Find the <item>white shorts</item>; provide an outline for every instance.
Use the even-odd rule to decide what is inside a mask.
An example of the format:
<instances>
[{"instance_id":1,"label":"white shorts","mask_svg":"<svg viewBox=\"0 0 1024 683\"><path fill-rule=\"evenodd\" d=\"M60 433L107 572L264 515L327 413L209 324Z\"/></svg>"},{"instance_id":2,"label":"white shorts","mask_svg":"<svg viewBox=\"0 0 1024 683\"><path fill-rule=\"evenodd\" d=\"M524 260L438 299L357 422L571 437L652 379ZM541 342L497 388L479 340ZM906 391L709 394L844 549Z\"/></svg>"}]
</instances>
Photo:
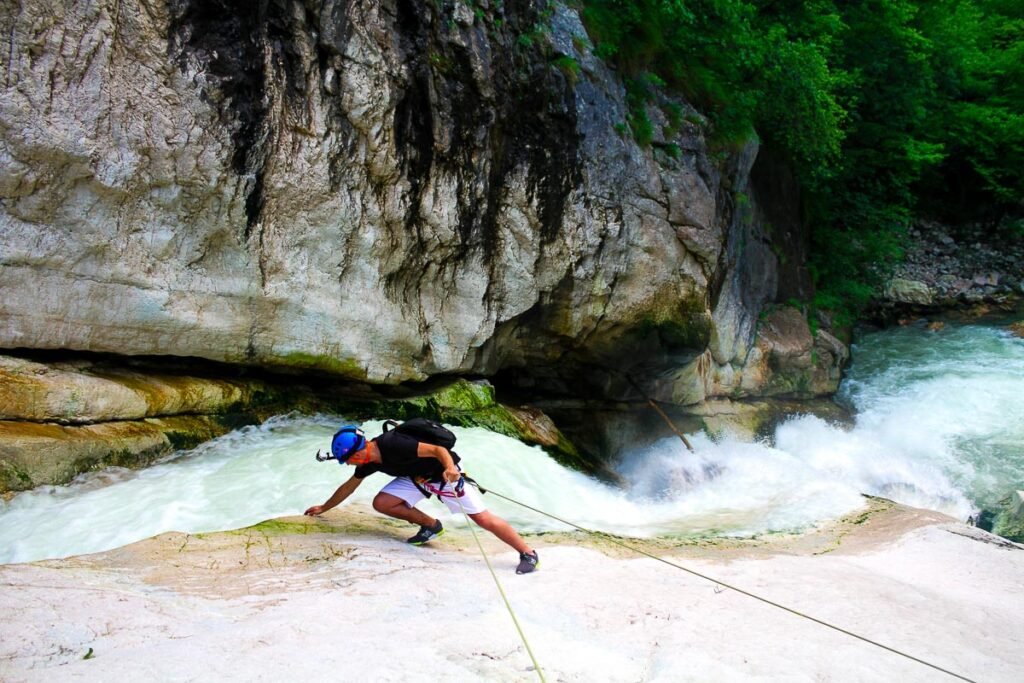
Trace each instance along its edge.
<instances>
[{"instance_id":1,"label":"white shorts","mask_svg":"<svg viewBox=\"0 0 1024 683\"><path fill-rule=\"evenodd\" d=\"M456 499L454 488L455 484L447 483L439 493L440 483L428 482L423 484L424 489L433 494L437 494L452 513L460 514L464 511L471 515L486 511L486 507L478 490L468 483L463 487L462 494ZM409 477L399 477L394 479L380 491L397 497L406 502L410 507L414 507L427 497Z\"/></svg>"}]
</instances>

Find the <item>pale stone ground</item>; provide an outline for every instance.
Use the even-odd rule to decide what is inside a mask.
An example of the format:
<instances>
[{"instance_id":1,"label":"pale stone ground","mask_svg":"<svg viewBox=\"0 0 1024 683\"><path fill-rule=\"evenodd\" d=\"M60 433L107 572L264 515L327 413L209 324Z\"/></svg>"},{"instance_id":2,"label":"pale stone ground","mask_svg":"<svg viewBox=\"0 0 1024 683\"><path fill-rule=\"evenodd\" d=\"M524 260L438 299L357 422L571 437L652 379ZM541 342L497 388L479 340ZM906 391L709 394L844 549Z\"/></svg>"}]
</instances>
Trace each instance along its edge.
<instances>
[{"instance_id":1,"label":"pale stone ground","mask_svg":"<svg viewBox=\"0 0 1024 683\"><path fill-rule=\"evenodd\" d=\"M0 567L0 681L225 680L268 681L320 679L351 681L538 680L469 531L457 528L428 548L412 548L400 542L410 529L351 506L320 519L290 518L235 532L188 536L173 533L107 553L66 560ZM491 539L485 544L548 681L940 681L954 678L647 558L639 558L602 540L548 533L532 539L542 556L542 569L531 577L513 574L515 557ZM872 499L867 510L813 534L762 541L673 544L663 541L640 542L643 548L688 567L831 622L978 681L1024 681L1024 552L1017 546L931 513Z\"/></svg>"}]
</instances>

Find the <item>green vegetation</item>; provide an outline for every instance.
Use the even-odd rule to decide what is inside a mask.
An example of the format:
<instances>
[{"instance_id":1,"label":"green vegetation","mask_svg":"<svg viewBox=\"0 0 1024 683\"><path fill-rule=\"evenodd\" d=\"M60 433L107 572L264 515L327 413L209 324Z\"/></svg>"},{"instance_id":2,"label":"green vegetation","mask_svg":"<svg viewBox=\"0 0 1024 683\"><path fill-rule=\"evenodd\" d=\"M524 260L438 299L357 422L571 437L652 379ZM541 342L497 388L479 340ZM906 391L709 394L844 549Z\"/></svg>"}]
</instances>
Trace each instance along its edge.
<instances>
[{"instance_id":1,"label":"green vegetation","mask_svg":"<svg viewBox=\"0 0 1024 683\"><path fill-rule=\"evenodd\" d=\"M402 421L415 417L423 417L458 426L469 427L481 427L519 440L525 443L538 445L556 460L565 466L601 476L605 474L598 463L581 454L569 440L541 413L532 414L526 409L512 408L498 403L493 386L486 382L473 382L463 379L458 379L444 386L425 391L421 395L405 398L354 399L338 398L327 403L330 410L357 419L385 417Z\"/></svg>"},{"instance_id":2,"label":"green vegetation","mask_svg":"<svg viewBox=\"0 0 1024 683\"><path fill-rule=\"evenodd\" d=\"M22 468L11 462L0 460L0 493L5 493L9 491L13 491L26 490L33 487L34 483L30 475Z\"/></svg>"},{"instance_id":3,"label":"green vegetation","mask_svg":"<svg viewBox=\"0 0 1024 683\"><path fill-rule=\"evenodd\" d=\"M278 519L267 520L251 526L228 533L243 535L257 532L266 536L293 535L304 535L312 533L332 533L335 529L331 525L318 519L314 518L310 520L296 521L289 521Z\"/></svg>"},{"instance_id":4,"label":"green vegetation","mask_svg":"<svg viewBox=\"0 0 1024 683\"><path fill-rule=\"evenodd\" d=\"M488 409L496 405L496 400L493 386L488 383L460 380L452 383L433 393L432 398L440 410L471 411Z\"/></svg>"},{"instance_id":5,"label":"green vegetation","mask_svg":"<svg viewBox=\"0 0 1024 683\"><path fill-rule=\"evenodd\" d=\"M354 359L341 358L325 355L318 355L297 351L285 354L281 359L286 366L306 369L323 370L355 380L365 380L367 376L367 370Z\"/></svg>"},{"instance_id":6,"label":"green vegetation","mask_svg":"<svg viewBox=\"0 0 1024 683\"><path fill-rule=\"evenodd\" d=\"M661 106L670 124L662 132L667 142L687 117L666 111L658 92L678 93L708 117L709 140L721 152L729 152L756 136L794 170L802 188L804 219L811 225L811 268L819 292L814 303L848 318L868 301L891 265L900 260L906 227L914 217L929 217L957 225L971 224L1013 240L1024 234L1024 2L1008 0L584 0L582 14L598 55L615 63L626 78L629 129L641 145L651 144L656 132L647 113L651 105Z\"/></svg>"},{"instance_id":7,"label":"green vegetation","mask_svg":"<svg viewBox=\"0 0 1024 683\"><path fill-rule=\"evenodd\" d=\"M552 60L552 64L564 73L569 81L573 85L578 81L581 69L580 65L576 59L570 56L563 55Z\"/></svg>"},{"instance_id":8,"label":"green vegetation","mask_svg":"<svg viewBox=\"0 0 1024 683\"><path fill-rule=\"evenodd\" d=\"M709 343L711 331L711 323L704 311L697 313L683 313L680 318L659 319L648 317L642 318L637 327L638 333L642 339L654 335L665 348L683 350L702 349Z\"/></svg>"},{"instance_id":9,"label":"green vegetation","mask_svg":"<svg viewBox=\"0 0 1024 683\"><path fill-rule=\"evenodd\" d=\"M434 69L443 74L448 74L452 72L454 68L454 64L450 58L443 54L438 52L431 52L428 57L428 61Z\"/></svg>"}]
</instances>

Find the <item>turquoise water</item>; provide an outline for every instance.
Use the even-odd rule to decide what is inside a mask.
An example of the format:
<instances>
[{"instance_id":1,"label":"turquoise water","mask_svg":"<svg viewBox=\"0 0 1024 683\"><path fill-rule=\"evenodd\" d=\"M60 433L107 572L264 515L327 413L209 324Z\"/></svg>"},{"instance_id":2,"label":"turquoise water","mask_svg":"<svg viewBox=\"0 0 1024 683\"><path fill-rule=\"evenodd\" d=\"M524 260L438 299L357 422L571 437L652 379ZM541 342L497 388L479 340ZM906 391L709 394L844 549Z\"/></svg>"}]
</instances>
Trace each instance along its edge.
<instances>
[{"instance_id":1,"label":"turquoise water","mask_svg":"<svg viewBox=\"0 0 1024 683\"><path fill-rule=\"evenodd\" d=\"M1003 327L960 325L932 332L919 325L867 334L854 345L855 360L837 398L858 410L857 431L872 434L907 462L938 467L956 490L975 507L991 507L1015 489L1024 488L1024 339L1013 336Z\"/></svg>"},{"instance_id":2,"label":"turquoise water","mask_svg":"<svg viewBox=\"0 0 1024 683\"><path fill-rule=\"evenodd\" d=\"M992 326L952 326L936 333L912 326L866 335L854 345L854 362L837 398L858 410L856 424L848 430L810 416L793 417L779 427L770 442L747 443L729 436L714 442L702 434L691 435L697 454L688 453L676 437L625 454L618 466L627 486L618 489L557 465L539 449L481 429L455 429L467 470L494 490L588 527L626 535L748 535L802 529L863 507L862 493L880 495L963 519L1024 484L1024 341ZM112 469L84 476L69 486L39 488L0 505L0 563L82 554L116 547L167 531L201 532L236 528L278 516L300 514L306 507L323 502L352 471L333 463L316 463L313 453L326 447L342 416L279 416L260 426L238 430L145 470ZM490 496L487 504L526 531L565 530L563 525ZM388 479L378 474L364 482L352 501L365 505ZM433 500L426 509L450 524L462 523ZM379 420L362 425L373 435L380 430Z\"/></svg>"}]
</instances>

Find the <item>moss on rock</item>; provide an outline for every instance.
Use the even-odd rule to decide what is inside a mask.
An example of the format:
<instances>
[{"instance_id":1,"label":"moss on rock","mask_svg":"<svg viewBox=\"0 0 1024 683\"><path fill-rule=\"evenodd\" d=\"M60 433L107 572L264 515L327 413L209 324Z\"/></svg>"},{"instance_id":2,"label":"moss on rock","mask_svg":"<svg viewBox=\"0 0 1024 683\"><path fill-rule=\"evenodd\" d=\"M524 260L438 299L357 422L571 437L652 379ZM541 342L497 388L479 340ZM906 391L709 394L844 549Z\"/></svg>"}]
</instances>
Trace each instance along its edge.
<instances>
[{"instance_id":1,"label":"moss on rock","mask_svg":"<svg viewBox=\"0 0 1024 683\"><path fill-rule=\"evenodd\" d=\"M1017 491L1000 505L1000 508L993 521L992 532L1009 540L1020 543L1024 543L1024 491Z\"/></svg>"},{"instance_id":2,"label":"moss on rock","mask_svg":"<svg viewBox=\"0 0 1024 683\"><path fill-rule=\"evenodd\" d=\"M312 354L304 352L291 352L280 357L272 358L269 362L292 368L319 370L350 379L362 381L368 377L367 369L354 359L337 357L320 354Z\"/></svg>"},{"instance_id":3,"label":"moss on rock","mask_svg":"<svg viewBox=\"0 0 1024 683\"><path fill-rule=\"evenodd\" d=\"M424 417L460 427L480 427L521 441L528 444L540 446L557 461L568 467L590 473L598 472L600 465L584 457L547 416L538 410L527 408L511 408L497 402L493 386L485 380L471 381L459 378L442 387L417 396L393 399L381 398L365 399L339 398L330 402L330 409L357 419L367 419L377 417L405 420L415 417Z\"/></svg>"},{"instance_id":4,"label":"moss on rock","mask_svg":"<svg viewBox=\"0 0 1024 683\"><path fill-rule=\"evenodd\" d=\"M478 427L519 440L527 444L538 445L554 459L561 464L576 470L591 473L596 472L597 466L584 457L547 416L537 410L526 408L513 408L496 404L486 409L460 413L449 413L442 418L445 422L466 427Z\"/></svg>"},{"instance_id":5,"label":"moss on rock","mask_svg":"<svg viewBox=\"0 0 1024 683\"><path fill-rule=\"evenodd\" d=\"M680 312L679 317L674 317L662 319L644 318L637 329L641 337L655 336L659 342L665 349L672 351L683 349L705 349L711 340L712 325L710 317L703 310L695 312Z\"/></svg>"},{"instance_id":6,"label":"moss on rock","mask_svg":"<svg viewBox=\"0 0 1024 683\"><path fill-rule=\"evenodd\" d=\"M458 380L434 393L432 397L440 409L455 411L470 411L487 409L496 406L494 387L487 382L472 382L464 380Z\"/></svg>"},{"instance_id":7,"label":"moss on rock","mask_svg":"<svg viewBox=\"0 0 1024 683\"><path fill-rule=\"evenodd\" d=\"M294 520L278 518L264 521L246 528L240 529L232 533L258 532L269 536L284 535L303 535L313 533L330 533L336 531L335 527L314 518L309 518L302 520Z\"/></svg>"},{"instance_id":8,"label":"moss on rock","mask_svg":"<svg viewBox=\"0 0 1024 683\"><path fill-rule=\"evenodd\" d=\"M0 459L0 492L6 493L10 491L16 491L25 490L33 486L32 478L24 469L20 468L17 464Z\"/></svg>"}]
</instances>

